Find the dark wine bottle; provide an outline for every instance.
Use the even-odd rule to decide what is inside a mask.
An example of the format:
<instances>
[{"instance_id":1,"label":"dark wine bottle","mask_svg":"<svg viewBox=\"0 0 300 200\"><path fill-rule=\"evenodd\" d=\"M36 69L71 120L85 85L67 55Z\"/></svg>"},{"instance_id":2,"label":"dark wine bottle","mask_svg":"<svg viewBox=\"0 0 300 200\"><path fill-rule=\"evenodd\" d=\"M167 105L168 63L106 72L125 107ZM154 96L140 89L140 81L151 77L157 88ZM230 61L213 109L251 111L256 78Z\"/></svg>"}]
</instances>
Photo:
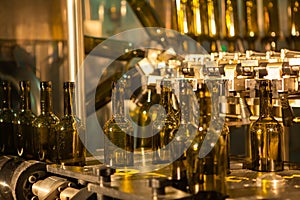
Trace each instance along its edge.
<instances>
[{"instance_id":1,"label":"dark wine bottle","mask_svg":"<svg viewBox=\"0 0 300 200\"><path fill-rule=\"evenodd\" d=\"M276 51L277 49L277 40L279 39L280 35L279 15L278 5L278 1L276 0L263 0L263 7L264 23L264 27L265 39L264 37L265 45L265 50L269 50Z\"/></svg>"},{"instance_id":2,"label":"dark wine bottle","mask_svg":"<svg viewBox=\"0 0 300 200\"><path fill-rule=\"evenodd\" d=\"M172 158L170 145L168 145L173 139L178 129L179 123L180 122L179 118L180 110L179 112L174 108L175 100L177 104L176 99L172 98L174 94L172 91L172 83L170 79L163 79L161 82L161 93L160 104L164 109L165 114L158 115L156 119L153 123L153 131L152 144L152 148L154 152L153 157L153 164L162 164L170 162Z\"/></svg>"},{"instance_id":3,"label":"dark wine bottle","mask_svg":"<svg viewBox=\"0 0 300 200\"><path fill-rule=\"evenodd\" d=\"M225 20L226 34L226 38L228 42L228 50L229 52L233 52L236 50L235 47L235 43L237 39L239 36L239 31L238 26L239 28L238 16L238 12L237 1L233 0L224 0L225 2Z\"/></svg>"},{"instance_id":4,"label":"dark wine bottle","mask_svg":"<svg viewBox=\"0 0 300 200\"><path fill-rule=\"evenodd\" d=\"M120 79L119 81L114 83L114 87L112 92L112 98L113 114L110 120L105 123L104 130L106 136L104 142L104 160L105 164L115 167L129 167L134 164L133 151L134 147L133 136L133 127L131 123L127 118L125 114L124 97L125 84L125 80Z\"/></svg>"},{"instance_id":5,"label":"dark wine bottle","mask_svg":"<svg viewBox=\"0 0 300 200\"><path fill-rule=\"evenodd\" d=\"M255 50L255 41L258 37L258 29L257 10L257 1L255 0L244 0L245 19L245 26L246 24L244 36L248 43L248 49L251 50Z\"/></svg>"},{"instance_id":6,"label":"dark wine bottle","mask_svg":"<svg viewBox=\"0 0 300 200\"><path fill-rule=\"evenodd\" d=\"M289 26L290 37L293 43L293 50L300 50L300 16L299 1L297 0L289 0L290 13L291 13L290 17L290 21Z\"/></svg>"},{"instance_id":7,"label":"dark wine bottle","mask_svg":"<svg viewBox=\"0 0 300 200\"><path fill-rule=\"evenodd\" d=\"M259 171L264 171L268 172L279 171L283 170L282 149L282 137L283 131L282 127L279 123L274 117L272 113L272 100L271 81L267 80L262 80L259 85L260 99L260 114L258 120L253 123L250 128L251 146L251 156L252 170Z\"/></svg>"},{"instance_id":8,"label":"dark wine bottle","mask_svg":"<svg viewBox=\"0 0 300 200\"><path fill-rule=\"evenodd\" d=\"M207 86L211 94L211 116L207 117L205 113L200 113L199 126L195 137L187 151L187 171L189 188L191 193L195 195L195 199L207 199L206 196L217 195L214 199L224 198L226 195L225 177L228 172L229 162L229 130L227 125L225 124L220 115L220 86L222 82L214 80L207 81ZM199 155L205 151L212 149L201 157ZM202 99L206 97L202 95ZM207 121L209 117L211 121Z\"/></svg>"},{"instance_id":9,"label":"dark wine bottle","mask_svg":"<svg viewBox=\"0 0 300 200\"><path fill-rule=\"evenodd\" d=\"M5 81L0 81L0 95L2 98L2 104L0 112L0 146L1 154L10 155L17 155L17 153L15 145L15 135L14 128L16 120L16 114L11 107L11 85L10 81L9 81L3 80Z\"/></svg>"},{"instance_id":10,"label":"dark wine bottle","mask_svg":"<svg viewBox=\"0 0 300 200\"><path fill-rule=\"evenodd\" d=\"M82 166L85 164L85 160L86 150L83 142L82 141L84 132L84 128L80 120L75 115L73 111L74 107L73 106L74 86L74 82L64 82L64 115L59 124L56 126L57 142L58 163L62 165L73 165Z\"/></svg>"},{"instance_id":11,"label":"dark wine bottle","mask_svg":"<svg viewBox=\"0 0 300 200\"><path fill-rule=\"evenodd\" d=\"M52 81L44 81L40 83L41 95L41 100L40 104L41 108L41 113L33 122L34 132L34 136L33 134L34 139L35 159L42 161L50 163L58 161L57 160L56 138L55 127L59 122L59 118L53 113L52 100Z\"/></svg>"},{"instance_id":12,"label":"dark wine bottle","mask_svg":"<svg viewBox=\"0 0 300 200\"><path fill-rule=\"evenodd\" d=\"M26 159L32 159L34 158L33 129L33 125L32 123L36 116L35 115L32 111L31 109L30 92L30 82L28 81L21 81L19 82L20 92L21 90L20 97L20 109L18 113L18 117L16 121L16 145L18 156L20 156Z\"/></svg>"}]
</instances>

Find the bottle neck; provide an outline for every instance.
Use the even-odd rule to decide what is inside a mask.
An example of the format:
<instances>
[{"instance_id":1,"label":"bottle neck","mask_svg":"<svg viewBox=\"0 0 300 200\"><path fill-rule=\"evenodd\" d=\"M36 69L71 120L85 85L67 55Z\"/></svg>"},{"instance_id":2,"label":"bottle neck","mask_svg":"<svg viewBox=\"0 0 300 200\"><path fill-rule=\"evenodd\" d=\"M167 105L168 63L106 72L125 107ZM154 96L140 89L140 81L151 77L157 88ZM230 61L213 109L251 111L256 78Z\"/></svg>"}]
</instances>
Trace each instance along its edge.
<instances>
[{"instance_id":1,"label":"bottle neck","mask_svg":"<svg viewBox=\"0 0 300 200\"><path fill-rule=\"evenodd\" d=\"M52 112L52 90L48 88L49 89L42 89L41 92L41 105L40 103L41 109L41 113L43 114L47 113Z\"/></svg>"},{"instance_id":2,"label":"bottle neck","mask_svg":"<svg viewBox=\"0 0 300 200\"><path fill-rule=\"evenodd\" d=\"M167 113L167 114L172 112L172 92L171 88L165 87L165 85L162 89L162 97L161 95L162 100L162 104L164 108Z\"/></svg>"},{"instance_id":3,"label":"bottle neck","mask_svg":"<svg viewBox=\"0 0 300 200\"><path fill-rule=\"evenodd\" d=\"M112 96L113 114L115 117L119 116L123 116L125 115L124 108L125 108L124 103L124 94L125 96L124 86L122 82L120 80L118 84L115 84L115 86L112 92Z\"/></svg>"},{"instance_id":4,"label":"bottle neck","mask_svg":"<svg viewBox=\"0 0 300 200\"><path fill-rule=\"evenodd\" d=\"M26 88L21 88L21 93L20 98L21 100L20 105L20 109L23 110L30 110L31 108L30 93L30 87L24 87Z\"/></svg>"},{"instance_id":5,"label":"bottle neck","mask_svg":"<svg viewBox=\"0 0 300 200\"><path fill-rule=\"evenodd\" d=\"M3 90L2 108L5 109L11 109L11 91L10 87L4 87Z\"/></svg>"},{"instance_id":6,"label":"bottle neck","mask_svg":"<svg viewBox=\"0 0 300 200\"><path fill-rule=\"evenodd\" d=\"M272 116L272 95L271 91L266 89L266 87L260 87L260 117L268 117Z\"/></svg>"},{"instance_id":7,"label":"bottle neck","mask_svg":"<svg viewBox=\"0 0 300 200\"><path fill-rule=\"evenodd\" d=\"M67 84L65 84L64 91L64 115L67 116L67 115L69 116L74 115L73 108L73 102L74 88L71 86Z\"/></svg>"},{"instance_id":8,"label":"bottle neck","mask_svg":"<svg viewBox=\"0 0 300 200\"><path fill-rule=\"evenodd\" d=\"M192 103L191 102L191 95L192 97L191 90L192 90L190 85L189 85L188 81L184 80L181 80L179 83L179 90L180 94L179 94L181 106L181 124L187 124L192 122L191 111L192 113L191 107Z\"/></svg>"}]
</instances>

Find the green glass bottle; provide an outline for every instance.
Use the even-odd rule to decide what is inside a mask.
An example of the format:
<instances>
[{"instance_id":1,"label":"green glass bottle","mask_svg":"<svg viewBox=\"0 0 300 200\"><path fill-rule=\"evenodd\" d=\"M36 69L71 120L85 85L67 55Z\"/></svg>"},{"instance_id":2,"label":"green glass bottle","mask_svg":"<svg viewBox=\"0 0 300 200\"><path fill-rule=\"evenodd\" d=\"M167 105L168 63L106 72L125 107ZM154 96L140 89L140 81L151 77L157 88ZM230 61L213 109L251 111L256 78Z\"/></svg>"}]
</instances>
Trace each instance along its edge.
<instances>
[{"instance_id":1,"label":"green glass bottle","mask_svg":"<svg viewBox=\"0 0 300 200\"><path fill-rule=\"evenodd\" d=\"M18 153L18 156L20 156L26 159L32 159L34 158L33 129L33 123L32 123L36 116L35 115L32 111L31 109L30 92L30 81L21 81L19 82L20 92L21 90L20 97L20 109L18 113L18 117L16 122L16 145Z\"/></svg>"},{"instance_id":2,"label":"green glass bottle","mask_svg":"<svg viewBox=\"0 0 300 200\"><path fill-rule=\"evenodd\" d=\"M0 112L0 141L1 147L0 145L1 154L10 155L17 155L17 153L15 143L15 135L14 128L17 115L16 114L11 107L11 81L1 80L0 83L0 94L2 98L2 104Z\"/></svg>"},{"instance_id":3,"label":"green glass bottle","mask_svg":"<svg viewBox=\"0 0 300 200\"><path fill-rule=\"evenodd\" d=\"M53 113L52 98L52 81L44 81L40 83L41 94L40 99L41 114L33 121L34 133L33 131L35 154L35 159L46 162L51 163L56 162L57 160L56 138L55 127L59 122L59 118Z\"/></svg>"},{"instance_id":4,"label":"green glass bottle","mask_svg":"<svg viewBox=\"0 0 300 200\"><path fill-rule=\"evenodd\" d=\"M133 127L131 123L125 115L124 96L125 85L126 81L122 79L114 83L112 94L112 110L113 114L111 119L106 122L104 126L105 139L104 140L104 160L105 164L115 167L131 167L134 163L133 151L134 147Z\"/></svg>"},{"instance_id":5,"label":"green glass bottle","mask_svg":"<svg viewBox=\"0 0 300 200\"><path fill-rule=\"evenodd\" d=\"M261 80L259 84L260 104L260 114L258 120L253 123L250 127L251 149L251 169L257 171L263 171L268 172L279 171L283 170L282 149L282 137L283 131L282 127L279 123L274 117L272 113L272 99L271 80Z\"/></svg>"},{"instance_id":6,"label":"green glass bottle","mask_svg":"<svg viewBox=\"0 0 300 200\"><path fill-rule=\"evenodd\" d=\"M75 89L74 82L65 82L63 87L64 91L64 115L59 123L56 127L57 149L58 159L58 163L62 165L72 165L81 166L85 165L85 160L86 150L82 139L84 139L84 128L80 120L75 115L73 111L74 107L73 108L74 87Z\"/></svg>"}]
</instances>

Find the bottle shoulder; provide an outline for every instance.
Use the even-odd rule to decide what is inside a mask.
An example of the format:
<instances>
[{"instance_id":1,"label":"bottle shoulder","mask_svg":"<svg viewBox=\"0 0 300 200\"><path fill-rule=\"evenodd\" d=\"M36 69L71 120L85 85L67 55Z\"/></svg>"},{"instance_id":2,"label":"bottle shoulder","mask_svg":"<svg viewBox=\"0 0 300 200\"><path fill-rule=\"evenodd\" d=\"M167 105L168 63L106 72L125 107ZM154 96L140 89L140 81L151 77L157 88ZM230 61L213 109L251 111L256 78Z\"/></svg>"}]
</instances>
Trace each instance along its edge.
<instances>
[{"instance_id":1,"label":"bottle shoulder","mask_svg":"<svg viewBox=\"0 0 300 200\"><path fill-rule=\"evenodd\" d=\"M6 121L10 122L15 121L17 117L17 113L16 113L11 109L2 109L0 112L0 120L1 122Z\"/></svg>"},{"instance_id":2,"label":"bottle shoulder","mask_svg":"<svg viewBox=\"0 0 300 200\"><path fill-rule=\"evenodd\" d=\"M36 118L36 115L30 110L23 110L19 112L18 113L17 115L18 119L32 119Z\"/></svg>"},{"instance_id":3,"label":"bottle shoulder","mask_svg":"<svg viewBox=\"0 0 300 200\"><path fill-rule=\"evenodd\" d=\"M279 122L272 116L267 116L265 117L259 117L256 121L252 123L252 126L258 124L270 124L279 125L281 126Z\"/></svg>"},{"instance_id":4,"label":"bottle shoulder","mask_svg":"<svg viewBox=\"0 0 300 200\"><path fill-rule=\"evenodd\" d=\"M55 125L59 123L60 120L59 119L54 113L44 113L46 114L42 114L38 116L34 119L33 124L35 126L40 126L44 124L44 125L55 124Z\"/></svg>"},{"instance_id":5,"label":"bottle shoulder","mask_svg":"<svg viewBox=\"0 0 300 200\"><path fill-rule=\"evenodd\" d=\"M65 115L59 122L56 127L56 130L81 130L83 127L80 119L75 116L71 115Z\"/></svg>"},{"instance_id":6,"label":"bottle shoulder","mask_svg":"<svg viewBox=\"0 0 300 200\"><path fill-rule=\"evenodd\" d=\"M26 122L24 123L29 123L33 122L33 121L36 117L36 115L30 110L23 110L25 111L20 111L18 114L17 119L17 123L20 124Z\"/></svg>"},{"instance_id":7,"label":"bottle shoulder","mask_svg":"<svg viewBox=\"0 0 300 200\"><path fill-rule=\"evenodd\" d=\"M133 130L133 127L131 122L125 117L113 117L107 121L104 126L104 130L112 132L120 132L120 130L124 132Z\"/></svg>"},{"instance_id":8,"label":"bottle shoulder","mask_svg":"<svg viewBox=\"0 0 300 200\"><path fill-rule=\"evenodd\" d=\"M251 124L250 128L250 132L257 132L257 131L261 132L267 130L269 131L267 132L283 132L283 130L282 126L276 119L268 118L261 118Z\"/></svg>"}]
</instances>

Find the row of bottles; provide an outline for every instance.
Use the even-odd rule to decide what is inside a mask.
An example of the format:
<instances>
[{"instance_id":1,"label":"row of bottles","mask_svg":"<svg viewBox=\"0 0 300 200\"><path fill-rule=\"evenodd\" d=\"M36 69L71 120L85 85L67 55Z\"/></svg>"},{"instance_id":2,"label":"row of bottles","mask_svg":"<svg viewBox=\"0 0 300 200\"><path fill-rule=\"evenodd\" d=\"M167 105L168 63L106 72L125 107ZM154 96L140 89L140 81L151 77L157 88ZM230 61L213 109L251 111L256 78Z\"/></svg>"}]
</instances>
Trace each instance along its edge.
<instances>
[{"instance_id":1,"label":"row of bottles","mask_svg":"<svg viewBox=\"0 0 300 200\"><path fill-rule=\"evenodd\" d=\"M261 51L268 50L275 51L279 47L297 50L299 41L299 0L290 0L282 2L275 0L244 0L242 1L230 0L171 0L166 3L166 13L161 14L161 17L165 16L165 26L187 35L202 43L205 48L210 52L221 51L227 51L231 52L238 51L244 51L245 49ZM141 21L146 21L148 15L144 15L131 3L129 3ZM145 26L149 26L149 22L157 22L152 19L157 15L152 14ZM161 4L153 5L156 10L161 11ZM156 27L162 23L154 23ZM209 42L209 46L207 47L205 42Z\"/></svg>"},{"instance_id":2,"label":"row of bottles","mask_svg":"<svg viewBox=\"0 0 300 200\"><path fill-rule=\"evenodd\" d=\"M138 123L139 127L136 131L146 131L141 133L149 137L135 137L134 128L131 120L127 118L124 109L124 92L126 85L126 81L121 79L114 85L112 98L113 112L112 118L106 122L104 129L105 134L104 153L104 163L113 167L128 168L132 167L141 160L136 160L136 155L145 152L149 152L152 156L151 165L170 165L170 171L172 179L175 183L179 184L183 181L188 186L188 190L195 195L204 192L215 192L219 195L225 195L225 177L229 170L229 130L224 120L221 120L220 111L220 99L221 91L219 88L222 83L212 84L210 88L205 84L199 84L199 88L196 92L191 89L191 82L184 78L175 80L178 90L177 92L172 79L165 78L158 81L156 89L149 85L146 90L144 102L143 106L139 106L135 119ZM195 99L202 108L195 110L193 105ZM208 143L214 143L215 145L209 148L202 146ZM200 157L200 154L207 151L207 155ZM205 111L201 112L197 116L197 111ZM143 130L143 126L147 127L147 130ZM157 102L159 106L154 106ZM148 135L150 131L152 134Z\"/></svg>"},{"instance_id":3,"label":"row of bottles","mask_svg":"<svg viewBox=\"0 0 300 200\"><path fill-rule=\"evenodd\" d=\"M64 115L61 120L53 113L52 106L52 85L51 81L44 81L40 83L40 100L41 113L37 117L31 110L30 81L20 81L20 109L15 113L11 107L11 98L10 94L11 90L11 86L9 81L2 81L0 86L2 101L0 119L1 154L8 155L15 155L23 157L26 159L33 159L43 161L49 163L57 163L67 165L84 165L85 161L85 148L81 139L83 139L84 130L80 123L80 120L75 117L73 110L74 82L64 82Z\"/></svg>"}]
</instances>

